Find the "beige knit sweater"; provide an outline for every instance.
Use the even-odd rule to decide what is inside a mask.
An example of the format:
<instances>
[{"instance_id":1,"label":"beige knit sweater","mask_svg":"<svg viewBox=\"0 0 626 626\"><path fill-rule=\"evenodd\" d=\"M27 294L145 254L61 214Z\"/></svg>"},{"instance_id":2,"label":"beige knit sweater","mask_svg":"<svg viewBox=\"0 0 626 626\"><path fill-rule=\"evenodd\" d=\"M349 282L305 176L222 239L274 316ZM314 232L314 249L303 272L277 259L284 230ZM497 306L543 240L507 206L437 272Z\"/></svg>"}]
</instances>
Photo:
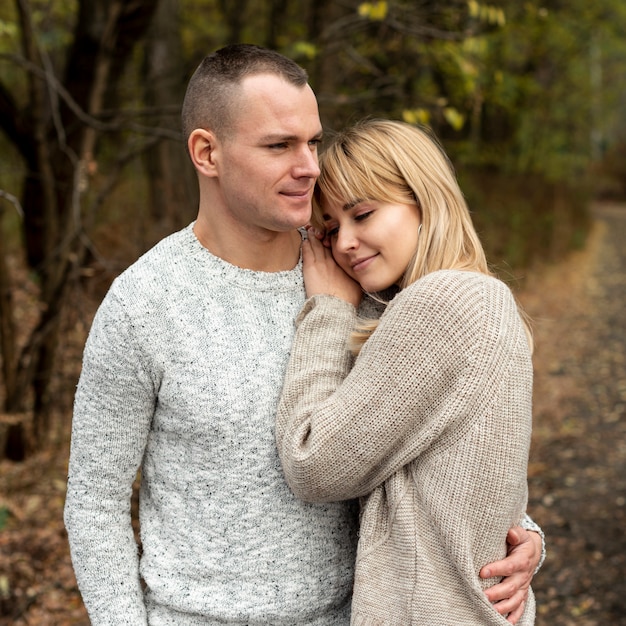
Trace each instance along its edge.
<instances>
[{"instance_id":1,"label":"beige knit sweater","mask_svg":"<svg viewBox=\"0 0 626 626\"><path fill-rule=\"evenodd\" d=\"M296 322L297 330L277 419L277 443L287 481L298 497L311 502L363 498L351 624L362 626L508 624L489 604L482 590L498 581L482 581L477 574L483 565L506 556L506 531L521 520L527 503L527 462L531 431L532 361L523 328L512 293L501 281L478 273L448 270L431 273L399 293L387 307L378 327L353 364L345 346L357 314L350 304L330 296L315 296L306 302ZM531 591L521 625L534 624L534 599Z\"/></svg>"}]
</instances>

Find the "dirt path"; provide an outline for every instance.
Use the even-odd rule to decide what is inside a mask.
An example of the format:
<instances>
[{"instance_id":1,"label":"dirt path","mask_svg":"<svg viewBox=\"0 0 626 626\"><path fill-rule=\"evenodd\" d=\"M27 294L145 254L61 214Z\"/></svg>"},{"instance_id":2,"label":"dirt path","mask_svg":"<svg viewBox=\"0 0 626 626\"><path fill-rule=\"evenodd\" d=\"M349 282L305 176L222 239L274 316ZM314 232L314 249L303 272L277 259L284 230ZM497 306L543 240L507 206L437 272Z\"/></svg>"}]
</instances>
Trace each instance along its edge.
<instances>
[{"instance_id":1,"label":"dirt path","mask_svg":"<svg viewBox=\"0 0 626 626\"><path fill-rule=\"evenodd\" d=\"M529 511L545 530L548 540L548 558L534 585L538 602L537 626L577 625L581 626L626 625L626 206L603 205L594 208L596 223L585 252L574 255L568 264L554 269L529 285L530 289L521 298L536 323L536 369L534 443L531 455Z\"/></svg>"},{"instance_id":2,"label":"dirt path","mask_svg":"<svg viewBox=\"0 0 626 626\"><path fill-rule=\"evenodd\" d=\"M626 206L603 206L594 209L596 221L586 248L559 265L530 275L520 299L534 320L536 333L534 445L531 452L529 512L546 531L549 557L533 585L538 599L537 626L626 626L626 380ZM47 451L21 465L0 461L0 626L86 626L88 622L73 577L62 519L67 457L67 441L54 450Z\"/></svg>"}]
</instances>

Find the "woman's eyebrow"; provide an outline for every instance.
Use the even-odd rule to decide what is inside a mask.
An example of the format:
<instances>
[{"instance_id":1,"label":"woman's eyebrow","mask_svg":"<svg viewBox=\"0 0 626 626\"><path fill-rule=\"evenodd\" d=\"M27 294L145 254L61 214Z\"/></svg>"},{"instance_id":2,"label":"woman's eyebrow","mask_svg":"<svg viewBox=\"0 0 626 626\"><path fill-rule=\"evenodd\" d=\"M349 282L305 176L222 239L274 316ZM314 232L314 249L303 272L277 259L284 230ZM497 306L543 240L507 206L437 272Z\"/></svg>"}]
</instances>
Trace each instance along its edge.
<instances>
[{"instance_id":1,"label":"woman's eyebrow","mask_svg":"<svg viewBox=\"0 0 626 626\"><path fill-rule=\"evenodd\" d=\"M363 202L363 199L358 198L349 201L343 205L342 210L346 211Z\"/></svg>"},{"instance_id":2,"label":"woman's eyebrow","mask_svg":"<svg viewBox=\"0 0 626 626\"><path fill-rule=\"evenodd\" d=\"M354 207L363 202L365 200L358 198L351 200L346 203L342 206L342 210L345 211L349 210ZM328 214L326 213L321 216L324 221L328 221L333 218Z\"/></svg>"}]
</instances>

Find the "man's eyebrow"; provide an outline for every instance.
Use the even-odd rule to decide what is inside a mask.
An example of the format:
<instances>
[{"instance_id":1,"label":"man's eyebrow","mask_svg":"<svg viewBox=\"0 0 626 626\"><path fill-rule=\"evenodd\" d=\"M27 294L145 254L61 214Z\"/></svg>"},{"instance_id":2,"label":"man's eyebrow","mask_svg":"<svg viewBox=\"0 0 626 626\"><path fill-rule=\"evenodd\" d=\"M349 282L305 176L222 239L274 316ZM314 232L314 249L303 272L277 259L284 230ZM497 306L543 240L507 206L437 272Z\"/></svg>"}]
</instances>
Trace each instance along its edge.
<instances>
[{"instance_id":1,"label":"man's eyebrow","mask_svg":"<svg viewBox=\"0 0 626 626\"><path fill-rule=\"evenodd\" d=\"M293 141L298 138L294 135L270 134L263 136L258 140L262 143L278 143L288 141Z\"/></svg>"},{"instance_id":2,"label":"man's eyebrow","mask_svg":"<svg viewBox=\"0 0 626 626\"><path fill-rule=\"evenodd\" d=\"M285 135L278 133L271 133L260 138L260 143L276 143L294 141L298 141L301 139L296 135ZM321 130L308 140L306 141L317 140L321 140L323 136L323 131Z\"/></svg>"}]
</instances>

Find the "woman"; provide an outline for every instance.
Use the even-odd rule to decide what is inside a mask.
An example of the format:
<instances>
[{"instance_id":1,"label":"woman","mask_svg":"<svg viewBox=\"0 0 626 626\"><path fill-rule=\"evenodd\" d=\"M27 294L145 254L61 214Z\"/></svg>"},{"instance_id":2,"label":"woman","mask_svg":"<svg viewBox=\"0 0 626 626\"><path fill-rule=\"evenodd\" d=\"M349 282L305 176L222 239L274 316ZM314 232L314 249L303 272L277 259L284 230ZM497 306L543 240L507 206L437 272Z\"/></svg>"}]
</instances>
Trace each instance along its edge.
<instances>
[{"instance_id":1,"label":"woman","mask_svg":"<svg viewBox=\"0 0 626 626\"><path fill-rule=\"evenodd\" d=\"M506 531L523 519L527 501L527 463L531 432L532 363L530 334L509 289L489 272L484 253L449 161L435 140L423 130L397 122L370 119L337 136L322 156L314 215L326 233L325 246L312 236L302 245L307 299L297 321L297 330L277 419L277 443L287 481L298 496L311 502L361 498L361 521L351 622L356 625L508 624L488 601L483 590L499 581L479 578L481 566L506 556ZM362 290L375 294L397 289L380 320L356 320ZM519 625L534 623L534 599L531 589ZM354 362L346 346L352 346Z\"/></svg>"}]
</instances>

